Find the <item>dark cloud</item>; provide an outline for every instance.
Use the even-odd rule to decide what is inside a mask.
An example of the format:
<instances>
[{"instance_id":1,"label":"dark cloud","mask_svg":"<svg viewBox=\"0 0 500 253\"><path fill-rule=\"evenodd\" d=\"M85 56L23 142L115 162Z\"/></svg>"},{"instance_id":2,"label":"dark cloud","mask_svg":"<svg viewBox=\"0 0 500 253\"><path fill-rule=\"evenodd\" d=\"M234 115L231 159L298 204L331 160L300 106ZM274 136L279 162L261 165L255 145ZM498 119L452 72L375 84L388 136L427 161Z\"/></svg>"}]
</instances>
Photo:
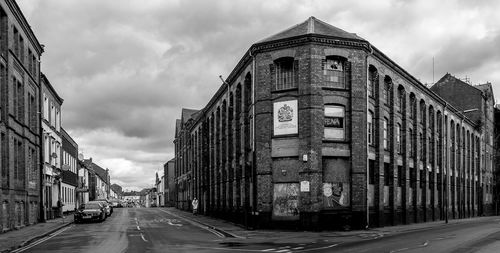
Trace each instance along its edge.
<instances>
[{"instance_id":1,"label":"dark cloud","mask_svg":"<svg viewBox=\"0 0 500 253\"><path fill-rule=\"evenodd\" d=\"M500 5L495 1L444 1L436 2L414 1L339 1L305 0L290 2L285 0L271 1L238 1L234 0L202 1L186 0L180 1L148 0L109 1L95 0L84 1L70 0L18 0L19 4L41 43L45 44L46 51L42 56L42 69L65 101L63 105L63 126L70 132L86 155L110 168L113 179L127 187L147 187L154 181L154 173L173 156L173 140L175 119L180 117L181 108L203 108L220 85L219 75L227 76L245 52L253 43L314 16L349 32L354 32L369 41L416 77L425 82L432 81L432 57L436 62L436 80L446 72L452 72L459 76L471 76L475 82L484 81L500 82L498 50L494 47L499 44L498 24L500 20L496 12Z\"/></svg>"}]
</instances>

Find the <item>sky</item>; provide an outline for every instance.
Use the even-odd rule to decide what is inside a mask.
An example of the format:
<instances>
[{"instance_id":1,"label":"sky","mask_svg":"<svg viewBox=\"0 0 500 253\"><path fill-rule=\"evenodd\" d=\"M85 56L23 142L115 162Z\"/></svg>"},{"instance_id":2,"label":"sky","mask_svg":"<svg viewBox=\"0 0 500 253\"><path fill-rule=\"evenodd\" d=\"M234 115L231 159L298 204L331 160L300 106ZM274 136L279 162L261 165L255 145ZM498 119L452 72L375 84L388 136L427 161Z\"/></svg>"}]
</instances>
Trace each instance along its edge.
<instances>
[{"instance_id":1,"label":"sky","mask_svg":"<svg viewBox=\"0 0 500 253\"><path fill-rule=\"evenodd\" d=\"M367 40L423 83L431 84L448 72L459 78L469 78L472 84L492 82L496 99L500 99L500 1L489 0L477 1L457 0L424 1L402 0L381 1L281 0L268 1L228 0L214 1L198 0L16 0L41 44L45 45L41 68L64 101L62 108L62 125L78 143L80 152L102 167L110 169L112 183L120 184L125 190L137 190L153 186L156 172L162 174L163 164L174 157L173 142L176 118L180 118L181 108L202 109L221 85L219 74L226 78L253 43L304 21L311 16L358 35Z\"/></svg>"}]
</instances>

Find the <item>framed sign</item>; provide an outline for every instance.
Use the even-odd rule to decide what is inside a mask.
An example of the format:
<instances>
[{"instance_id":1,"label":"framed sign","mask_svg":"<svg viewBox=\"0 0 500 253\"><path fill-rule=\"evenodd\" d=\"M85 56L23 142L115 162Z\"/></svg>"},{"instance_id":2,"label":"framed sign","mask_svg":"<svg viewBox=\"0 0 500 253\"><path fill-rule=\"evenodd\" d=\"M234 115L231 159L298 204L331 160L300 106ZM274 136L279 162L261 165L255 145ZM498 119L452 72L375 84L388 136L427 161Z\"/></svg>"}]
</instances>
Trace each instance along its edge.
<instances>
[{"instance_id":1,"label":"framed sign","mask_svg":"<svg viewBox=\"0 0 500 253\"><path fill-rule=\"evenodd\" d=\"M297 220L299 217L298 205L299 187L299 183L274 183L273 204L273 219L282 220Z\"/></svg>"},{"instance_id":2,"label":"framed sign","mask_svg":"<svg viewBox=\"0 0 500 253\"><path fill-rule=\"evenodd\" d=\"M287 101L274 102L273 108L274 136L280 135L284 135L297 134L298 132L298 105L297 100L291 100Z\"/></svg>"}]
</instances>

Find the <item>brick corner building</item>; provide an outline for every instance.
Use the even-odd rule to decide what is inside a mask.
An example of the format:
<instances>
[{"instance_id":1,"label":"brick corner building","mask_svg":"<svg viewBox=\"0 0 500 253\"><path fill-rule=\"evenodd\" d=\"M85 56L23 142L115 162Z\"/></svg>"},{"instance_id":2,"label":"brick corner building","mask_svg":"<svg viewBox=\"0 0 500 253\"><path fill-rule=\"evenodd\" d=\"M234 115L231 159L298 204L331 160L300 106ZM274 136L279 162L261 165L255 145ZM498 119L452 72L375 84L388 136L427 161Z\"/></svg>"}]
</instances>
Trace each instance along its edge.
<instances>
[{"instance_id":1,"label":"brick corner building","mask_svg":"<svg viewBox=\"0 0 500 253\"><path fill-rule=\"evenodd\" d=\"M339 229L381 226L476 216L492 212L492 166L493 106L494 102L491 84L473 86L446 74L431 90L363 38L311 17L304 22L253 44L206 106L200 110L182 109L181 119L176 120L175 153L176 207L188 210L193 197L199 198L199 212L220 217L254 227L269 227L284 226L311 229Z\"/></svg>"}]
</instances>

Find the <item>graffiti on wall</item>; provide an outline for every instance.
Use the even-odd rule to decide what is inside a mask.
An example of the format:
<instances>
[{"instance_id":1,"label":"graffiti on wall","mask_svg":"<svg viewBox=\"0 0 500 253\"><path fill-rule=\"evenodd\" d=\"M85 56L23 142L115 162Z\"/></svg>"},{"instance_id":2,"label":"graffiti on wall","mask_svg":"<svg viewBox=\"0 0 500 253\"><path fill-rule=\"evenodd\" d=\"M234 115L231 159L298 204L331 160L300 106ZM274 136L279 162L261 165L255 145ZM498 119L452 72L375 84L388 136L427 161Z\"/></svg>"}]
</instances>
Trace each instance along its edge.
<instances>
[{"instance_id":1,"label":"graffiti on wall","mask_svg":"<svg viewBox=\"0 0 500 253\"><path fill-rule=\"evenodd\" d=\"M298 183L278 183L274 184L273 205L273 214L274 218L283 219L298 219L299 217L298 205L299 185Z\"/></svg>"},{"instance_id":2,"label":"graffiti on wall","mask_svg":"<svg viewBox=\"0 0 500 253\"><path fill-rule=\"evenodd\" d=\"M324 202L325 208L346 207L350 205L349 187L349 183L341 182L335 182L331 183L323 183L323 188Z\"/></svg>"}]
</instances>

